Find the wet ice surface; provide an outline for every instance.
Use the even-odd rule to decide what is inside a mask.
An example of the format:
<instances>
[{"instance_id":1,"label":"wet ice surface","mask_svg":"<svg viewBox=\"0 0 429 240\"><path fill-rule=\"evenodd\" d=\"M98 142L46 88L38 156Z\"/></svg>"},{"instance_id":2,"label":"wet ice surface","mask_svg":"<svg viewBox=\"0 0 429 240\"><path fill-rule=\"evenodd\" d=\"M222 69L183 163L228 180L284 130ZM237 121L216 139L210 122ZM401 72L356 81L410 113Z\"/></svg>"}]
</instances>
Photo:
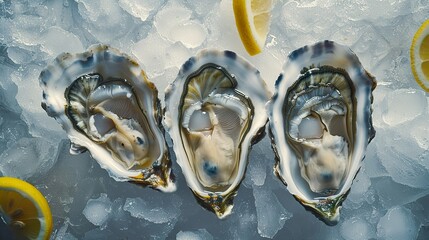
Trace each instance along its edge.
<instances>
[{"instance_id":1,"label":"wet ice surface","mask_svg":"<svg viewBox=\"0 0 429 240\"><path fill-rule=\"evenodd\" d=\"M114 236L119 239L256 239L261 238L286 239L428 239L429 232L429 97L414 81L410 68L409 48L413 34L427 17L429 2L408 0L358 1L278 0L273 11L273 21L263 53L254 57L247 56L235 29L231 0L215 1L209 0L147 1L125 0L94 1L84 0L42 1L22 1L0 0L0 147L0 175L16 176L27 180L36 185L46 196L52 209L55 224L53 239L105 239ZM200 49L209 47L233 50L254 64L260 71L269 88L273 93L274 83L289 52L299 47L325 39L329 39L351 47L367 70L377 78L379 85L374 93L373 120L377 134L369 146L365 160L341 211L341 221L335 226L327 226L304 208L287 192L286 188L273 174L274 156L267 136L252 149L246 176L236 198L232 216L222 220L199 206L186 184L172 152L173 170L177 178L178 192L167 194L133 184L114 181L87 153L76 156L69 155L69 143L59 125L40 108L41 93L37 79L41 70L61 52L80 52L96 43L107 43L135 57L158 88L161 101L163 101L165 87L174 80L182 63Z\"/></svg>"}]
</instances>

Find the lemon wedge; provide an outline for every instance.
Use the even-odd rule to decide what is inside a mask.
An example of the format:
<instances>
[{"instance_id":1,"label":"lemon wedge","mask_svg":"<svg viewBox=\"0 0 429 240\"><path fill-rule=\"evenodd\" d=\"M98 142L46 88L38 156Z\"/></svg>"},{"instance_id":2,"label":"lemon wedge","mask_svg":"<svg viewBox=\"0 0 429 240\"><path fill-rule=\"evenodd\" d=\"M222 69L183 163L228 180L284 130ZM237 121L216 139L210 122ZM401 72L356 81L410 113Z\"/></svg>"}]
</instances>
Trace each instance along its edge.
<instances>
[{"instance_id":1,"label":"lemon wedge","mask_svg":"<svg viewBox=\"0 0 429 240\"><path fill-rule=\"evenodd\" d=\"M265 44L266 39L269 28L271 16L271 11L273 3L273 0L233 0L233 7L235 20L238 31L242 42L248 53L252 56L257 54L261 52Z\"/></svg>"},{"instance_id":2,"label":"lemon wedge","mask_svg":"<svg viewBox=\"0 0 429 240\"><path fill-rule=\"evenodd\" d=\"M7 225L7 229L21 239L22 238L33 240L45 240L49 239L52 229L52 215L48 203L44 197L35 187L28 183L17 178L5 177L0 177L0 224Z\"/></svg>"},{"instance_id":3,"label":"lemon wedge","mask_svg":"<svg viewBox=\"0 0 429 240\"><path fill-rule=\"evenodd\" d=\"M429 18L421 26L415 34L412 42L410 54L411 62L411 66L414 77L418 84L427 92L429 92Z\"/></svg>"}]
</instances>

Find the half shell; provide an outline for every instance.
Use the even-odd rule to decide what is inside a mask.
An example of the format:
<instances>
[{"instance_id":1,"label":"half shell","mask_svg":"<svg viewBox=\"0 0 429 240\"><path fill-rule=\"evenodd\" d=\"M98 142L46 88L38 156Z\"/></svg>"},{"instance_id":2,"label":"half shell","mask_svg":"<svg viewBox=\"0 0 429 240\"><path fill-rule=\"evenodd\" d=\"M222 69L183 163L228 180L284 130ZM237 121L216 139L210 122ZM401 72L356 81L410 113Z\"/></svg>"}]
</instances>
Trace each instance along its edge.
<instances>
[{"instance_id":1,"label":"half shell","mask_svg":"<svg viewBox=\"0 0 429 240\"><path fill-rule=\"evenodd\" d=\"M93 158L118 181L135 181L165 191L175 191L175 186L170 177L170 163L161 122L160 106L155 86L148 80L145 74L135 60L113 48L105 45L96 45L91 47L84 53L76 54L62 53L40 74L40 85L43 90L43 97L42 106L50 117L55 118L65 131L72 142L70 152L74 154L89 150Z\"/></svg>"},{"instance_id":2,"label":"half shell","mask_svg":"<svg viewBox=\"0 0 429 240\"><path fill-rule=\"evenodd\" d=\"M274 170L277 175L287 186L289 191L305 206L312 210L328 224L335 224L339 219L339 211L344 200L360 167L368 144L375 135L371 117L372 92L376 85L375 79L363 68L356 55L348 48L330 41L324 41L295 50L289 55L282 74L276 82L276 91L269 105L270 130L273 148L276 154L276 164Z\"/></svg>"},{"instance_id":3,"label":"half shell","mask_svg":"<svg viewBox=\"0 0 429 240\"><path fill-rule=\"evenodd\" d=\"M229 51L204 50L188 60L182 67L176 79L166 90L166 109L164 123L174 143L174 149L178 162L186 179L188 185L202 205L208 209L215 212L220 219L231 213L233 199L240 183L244 177L251 145L256 142L263 133L267 120L265 105L270 95L258 70L234 53Z\"/></svg>"}]
</instances>

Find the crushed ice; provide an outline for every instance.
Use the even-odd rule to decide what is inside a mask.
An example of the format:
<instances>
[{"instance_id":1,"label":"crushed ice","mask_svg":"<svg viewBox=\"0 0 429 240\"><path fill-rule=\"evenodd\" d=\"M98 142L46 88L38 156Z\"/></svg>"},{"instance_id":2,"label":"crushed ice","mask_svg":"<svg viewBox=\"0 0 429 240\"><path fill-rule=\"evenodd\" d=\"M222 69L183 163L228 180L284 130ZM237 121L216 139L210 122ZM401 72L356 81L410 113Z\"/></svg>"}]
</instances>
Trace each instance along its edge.
<instances>
[{"instance_id":1,"label":"crushed ice","mask_svg":"<svg viewBox=\"0 0 429 240\"><path fill-rule=\"evenodd\" d=\"M276 2L267 46L262 54L249 58L241 44L234 24L231 0L195 0L163 1L109 0L18 1L0 0L0 175L16 176L31 181L46 195L54 214L55 239L100 239L104 238L153 239L245 239L261 237L279 239L291 236L304 239L426 239L428 233L429 211L429 120L428 96L414 81L409 65L409 48L413 34L427 17L429 6L428 1L398 0L374 1L323 1L309 0ZM181 64L200 49L210 47L232 50L245 57L257 67L271 91L287 54L294 49L324 39L330 39L351 47L368 70L377 78L379 85L374 94L374 124L377 131L376 137L370 145L361 170L344 205L340 223L331 228L318 220L295 201L273 175L274 156L267 136L252 149L247 176L237 198L231 217L221 222L197 204L186 184L177 165L173 165L180 186L175 194L164 194L132 184L116 182L90 158L89 154L70 156L66 136L55 121L47 116L40 106L41 94L38 85L38 76L42 68L61 52L80 52L93 44L101 42L110 44L136 57L158 89L162 102L164 88L174 79Z\"/></svg>"}]
</instances>

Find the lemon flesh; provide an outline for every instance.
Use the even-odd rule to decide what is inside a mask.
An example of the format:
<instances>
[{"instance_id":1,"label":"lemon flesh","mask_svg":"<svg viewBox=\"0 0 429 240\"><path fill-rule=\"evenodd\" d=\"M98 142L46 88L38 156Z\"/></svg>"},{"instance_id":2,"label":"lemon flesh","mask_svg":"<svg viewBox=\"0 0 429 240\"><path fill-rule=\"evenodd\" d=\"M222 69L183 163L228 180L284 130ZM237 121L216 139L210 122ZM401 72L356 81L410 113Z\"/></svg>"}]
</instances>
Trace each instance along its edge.
<instances>
[{"instance_id":1,"label":"lemon flesh","mask_svg":"<svg viewBox=\"0 0 429 240\"><path fill-rule=\"evenodd\" d=\"M8 229L3 231L2 234L7 231L20 239L41 240L45 240L49 239L52 229L52 216L47 201L39 191L32 185L24 181L15 178L5 177L0 177L0 223L2 226L0 229Z\"/></svg>"},{"instance_id":2,"label":"lemon flesh","mask_svg":"<svg viewBox=\"0 0 429 240\"><path fill-rule=\"evenodd\" d=\"M261 52L265 43L269 28L271 16L272 2L271 0L233 0L233 4L234 14L236 24L241 40L249 55L255 55Z\"/></svg>"},{"instance_id":3,"label":"lemon flesh","mask_svg":"<svg viewBox=\"0 0 429 240\"><path fill-rule=\"evenodd\" d=\"M414 37L412 42L410 54L411 62L411 66L414 77L416 81L425 91L429 92L429 20L426 20L419 29L416 33Z\"/></svg>"}]
</instances>

